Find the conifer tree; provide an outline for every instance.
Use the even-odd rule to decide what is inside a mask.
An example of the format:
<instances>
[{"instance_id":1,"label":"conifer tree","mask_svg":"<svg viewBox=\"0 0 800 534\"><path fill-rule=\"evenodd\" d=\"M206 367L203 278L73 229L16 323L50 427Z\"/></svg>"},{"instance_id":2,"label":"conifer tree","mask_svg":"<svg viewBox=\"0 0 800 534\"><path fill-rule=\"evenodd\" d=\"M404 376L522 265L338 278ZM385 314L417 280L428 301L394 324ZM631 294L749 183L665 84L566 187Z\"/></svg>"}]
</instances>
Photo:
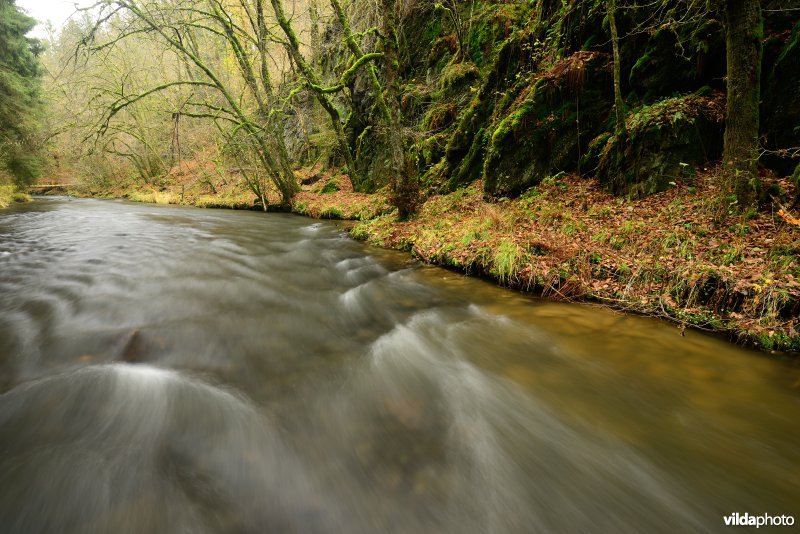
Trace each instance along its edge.
<instances>
[{"instance_id":1,"label":"conifer tree","mask_svg":"<svg viewBox=\"0 0 800 534\"><path fill-rule=\"evenodd\" d=\"M40 98L41 86L41 71L38 57L42 50L41 42L25 36L35 25L37 21L27 15L16 5L14 0L0 0L0 172L8 175L19 184L31 183L38 176L41 163L38 153L37 135L41 108Z\"/></svg>"}]
</instances>

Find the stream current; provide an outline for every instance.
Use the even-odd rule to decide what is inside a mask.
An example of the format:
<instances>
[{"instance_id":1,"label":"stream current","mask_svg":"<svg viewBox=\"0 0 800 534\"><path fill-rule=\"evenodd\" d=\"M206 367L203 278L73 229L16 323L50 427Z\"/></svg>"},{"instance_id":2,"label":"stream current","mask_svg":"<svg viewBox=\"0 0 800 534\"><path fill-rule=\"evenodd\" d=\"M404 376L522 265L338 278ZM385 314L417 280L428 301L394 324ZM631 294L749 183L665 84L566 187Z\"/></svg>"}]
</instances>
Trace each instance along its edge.
<instances>
[{"instance_id":1,"label":"stream current","mask_svg":"<svg viewBox=\"0 0 800 534\"><path fill-rule=\"evenodd\" d=\"M252 533L275 532L344 533L725 532L723 516L738 513L800 516L800 368L788 360L747 350L690 330L683 338L674 325L584 305L545 302L350 240L339 225L293 216L57 198L0 210L0 533Z\"/></svg>"}]
</instances>

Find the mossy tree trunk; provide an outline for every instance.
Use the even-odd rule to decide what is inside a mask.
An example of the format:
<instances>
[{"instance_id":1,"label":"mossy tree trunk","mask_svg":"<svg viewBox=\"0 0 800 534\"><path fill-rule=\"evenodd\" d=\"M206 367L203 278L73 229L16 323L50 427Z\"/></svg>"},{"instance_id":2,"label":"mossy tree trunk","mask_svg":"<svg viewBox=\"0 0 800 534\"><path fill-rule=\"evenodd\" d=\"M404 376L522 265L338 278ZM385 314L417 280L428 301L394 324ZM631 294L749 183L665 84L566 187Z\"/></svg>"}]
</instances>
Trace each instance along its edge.
<instances>
[{"instance_id":1,"label":"mossy tree trunk","mask_svg":"<svg viewBox=\"0 0 800 534\"><path fill-rule=\"evenodd\" d=\"M727 82L726 125L724 139L724 172L730 187L735 193L739 207L743 210L756 204L760 189L757 166L759 151L758 139L759 129L760 74L761 68L763 23L761 15L760 0L725 0L727 64Z\"/></svg>"},{"instance_id":2,"label":"mossy tree trunk","mask_svg":"<svg viewBox=\"0 0 800 534\"><path fill-rule=\"evenodd\" d=\"M415 210L418 187L410 166L406 161L402 128L398 101L397 48L391 45L397 41L392 41L384 45L384 56L387 62L386 73L386 90L380 83L376 66L371 62L366 67L376 100L376 106L379 112L384 126L382 130L383 136L390 151L390 157L392 180L392 203L397 207L400 219L405 219ZM342 26L346 43L357 60L365 55L362 48L356 40L339 0L329 0ZM384 20L384 29L392 26L393 20ZM387 98L392 104L391 108L387 103ZM393 63L389 63L389 57L393 58ZM392 35L397 35L392 27ZM392 9L389 5L383 9Z\"/></svg>"},{"instance_id":3,"label":"mossy tree trunk","mask_svg":"<svg viewBox=\"0 0 800 534\"><path fill-rule=\"evenodd\" d=\"M397 9L396 0L382 0L382 26L383 48L385 67L385 81L384 100L390 111L389 132L392 194L391 199L393 204L398 210L398 216L401 220L406 219L416 211L419 193L419 187L416 176L411 164L406 159L400 107L400 94L399 61L397 27Z\"/></svg>"},{"instance_id":4,"label":"mossy tree trunk","mask_svg":"<svg viewBox=\"0 0 800 534\"><path fill-rule=\"evenodd\" d=\"M361 46L356 39L343 8L339 0L330 0L331 5L344 33L345 41L348 48L354 56L356 60L360 60L365 54ZM391 113L384 98L383 89L378 78L377 69L374 63L371 62L365 66L375 95L376 103L383 119L387 122L391 122Z\"/></svg>"},{"instance_id":5,"label":"mossy tree trunk","mask_svg":"<svg viewBox=\"0 0 800 534\"><path fill-rule=\"evenodd\" d=\"M270 0L278 23L287 38L286 47L292 59L305 81L307 86L313 93L322 107L328 114L338 145L346 164L348 172L354 184L362 183L358 176L351 150L344 132L341 116L332 99L329 95L344 88L344 82L332 88L323 88L321 77L312 67L302 53L299 39L293 28L291 21L287 16L284 7L283 0ZM358 67L367 62L368 59L361 62Z\"/></svg>"},{"instance_id":6,"label":"mossy tree trunk","mask_svg":"<svg viewBox=\"0 0 800 534\"><path fill-rule=\"evenodd\" d=\"M622 97L621 80L621 56L620 52L618 31L616 21L616 0L608 0L607 5L607 11L612 43L613 57L613 78L615 121L615 134L618 139L617 146L621 146L624 141L626 131L625 124L625 119L624 102Z\"/></svg>"}]
</instances>

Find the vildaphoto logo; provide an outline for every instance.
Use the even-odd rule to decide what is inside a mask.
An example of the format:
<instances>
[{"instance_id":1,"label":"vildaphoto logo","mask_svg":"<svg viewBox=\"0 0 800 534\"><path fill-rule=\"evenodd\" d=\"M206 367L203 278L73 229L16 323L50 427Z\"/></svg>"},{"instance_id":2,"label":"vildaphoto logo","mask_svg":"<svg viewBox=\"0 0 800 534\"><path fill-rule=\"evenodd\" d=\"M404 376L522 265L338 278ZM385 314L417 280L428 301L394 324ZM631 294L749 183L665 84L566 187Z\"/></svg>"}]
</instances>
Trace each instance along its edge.
<instances>
[{"instance_id":1,"label":"vildaphoto logo","mask_svg":"<svg viewBox=\"0 0 800 534\"><path fill-rule=\"evenodd\" d=\"M742 514L738 513L734 513L723 517L725 526L754 526L758 528L762 526L790 526L794 525L795 521L793 516L783 515L770 516L769 514L755 515L751 515L747 513Z\"/></svg>"}]
</instances>

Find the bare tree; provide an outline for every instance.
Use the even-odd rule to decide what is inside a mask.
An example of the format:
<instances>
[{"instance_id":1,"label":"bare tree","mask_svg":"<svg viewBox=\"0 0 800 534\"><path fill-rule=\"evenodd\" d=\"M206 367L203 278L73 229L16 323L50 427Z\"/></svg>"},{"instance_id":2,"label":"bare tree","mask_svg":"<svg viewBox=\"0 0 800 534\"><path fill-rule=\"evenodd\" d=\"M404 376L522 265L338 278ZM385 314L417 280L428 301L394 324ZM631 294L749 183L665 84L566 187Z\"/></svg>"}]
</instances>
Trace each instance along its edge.
<instances>
[{"instance_id":1,"label":"bare tree","mask_svg":"<svg viewBox=\"0 0 800 534\"><path fill-rule=\"evenodd\" d=\"M163 43L189 67L187 77L158 84L136 93L129 93L121 86L115 101L111 102L97 128L97 133L104 133L114 116L133 104L174 87L188 87L201 90L175 111L183 116L227 123L234 132L243 131L256 150L262 167L286 203L299 190L288 156L277 118L281 108L274 95L269 72L270 59L267 44L273 38L267 27L261 1L257 1L255 6L241 0L238 7L248 26L240 24L231 7L218 0L208 0L204 2L138 2L134 0L101 0L86 10L96 13L95 23L84 40L84 48L91 53L100 53L135 35L144 34ZM198 41L203 34L224 42L233 55L239 75L244 84L248 99L239 94L235 83L227 79L223 70L210 59L203 57ZM110 39L99 42L96 38L99 30L115 16L122 21L119 31ZM217 99L207 98L211 94L217 95Z\"/></svg>"}]
</instances>

